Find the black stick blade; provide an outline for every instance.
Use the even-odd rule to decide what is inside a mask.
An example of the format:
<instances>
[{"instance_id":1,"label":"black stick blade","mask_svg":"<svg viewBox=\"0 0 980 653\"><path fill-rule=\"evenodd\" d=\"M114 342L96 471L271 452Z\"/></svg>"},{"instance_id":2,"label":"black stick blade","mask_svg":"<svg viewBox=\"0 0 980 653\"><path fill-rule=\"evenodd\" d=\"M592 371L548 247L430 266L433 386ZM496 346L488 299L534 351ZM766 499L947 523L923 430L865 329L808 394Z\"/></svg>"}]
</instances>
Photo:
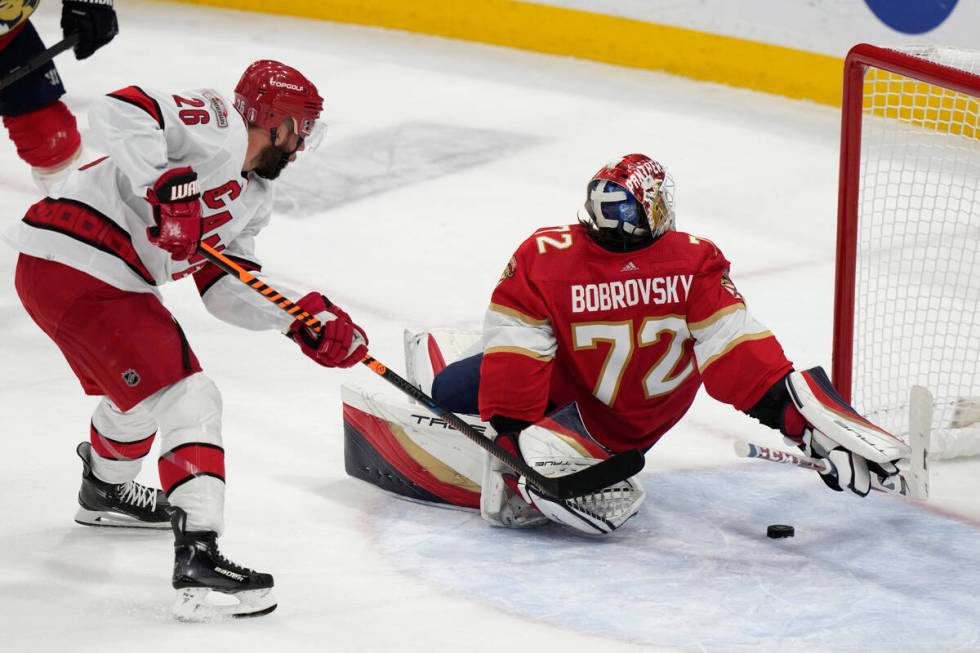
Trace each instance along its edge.
<instances>
[{"instance_id":1,"label":"black stick blade","mask_svg":"<svg viewBox=\"0 0 980 653\"><path fill-rule=\"evenodd\" d=\"M592 493L611 486L627 479L639 473L645 465L645 455L640 449L632 449L615 455L595 465L569 475L549 478L548 488L540 488L561 499L568 499Z\"/></svg>"}]
</instances>

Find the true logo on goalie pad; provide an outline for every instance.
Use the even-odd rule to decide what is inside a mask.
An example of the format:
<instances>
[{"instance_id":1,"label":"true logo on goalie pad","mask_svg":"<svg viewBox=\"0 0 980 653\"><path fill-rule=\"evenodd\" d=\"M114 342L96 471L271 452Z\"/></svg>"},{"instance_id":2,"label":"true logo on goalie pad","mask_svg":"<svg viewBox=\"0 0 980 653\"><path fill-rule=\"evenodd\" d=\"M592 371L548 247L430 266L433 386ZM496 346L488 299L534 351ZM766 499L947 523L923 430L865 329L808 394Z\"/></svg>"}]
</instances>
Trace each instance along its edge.
<instances>
[{"instance_id":1,"label":"true logo on goalie pad","mask_svg":"<svg viewBox=\"0 0 980 653\"><path fill-rule=\"evenodd\" d=\"M429 426L440 426L445 429L452 430L457 430L453 426L441 418L429 415L412 414L411 417L415 420L415 424ZM471 425L471 428L481 433L485 433L486 427L478 425Z\"/></svg>"}]
</instances>

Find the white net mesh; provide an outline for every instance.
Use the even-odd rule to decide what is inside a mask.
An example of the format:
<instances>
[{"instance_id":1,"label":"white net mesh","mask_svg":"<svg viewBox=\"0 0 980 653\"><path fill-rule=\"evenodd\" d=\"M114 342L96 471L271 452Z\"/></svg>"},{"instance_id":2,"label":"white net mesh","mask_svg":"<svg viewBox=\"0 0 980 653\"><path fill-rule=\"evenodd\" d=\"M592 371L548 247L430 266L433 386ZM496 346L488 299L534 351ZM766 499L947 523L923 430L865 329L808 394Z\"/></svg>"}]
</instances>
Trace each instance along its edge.
<instances>
[{"instance_id":1,"label":"white net mesh","mask_svg":"<svg viewBox=\"0 0 980 653\"><path fill-rule=\"evenodd\" d=\"M857 408L894 433L907 432L908 389L914 384L925 385L937 398L933 429L949 429L962 402L980 397L980 211L980 114L977 98L869 66L864 83L856 273L852 401ZM980 53L945 48L918 48L902 52L973 73L980 71ZM960 421L956 424L977 446L958 446L957 455L980 453L978 429Z\"/></svg>"}]
</instances>

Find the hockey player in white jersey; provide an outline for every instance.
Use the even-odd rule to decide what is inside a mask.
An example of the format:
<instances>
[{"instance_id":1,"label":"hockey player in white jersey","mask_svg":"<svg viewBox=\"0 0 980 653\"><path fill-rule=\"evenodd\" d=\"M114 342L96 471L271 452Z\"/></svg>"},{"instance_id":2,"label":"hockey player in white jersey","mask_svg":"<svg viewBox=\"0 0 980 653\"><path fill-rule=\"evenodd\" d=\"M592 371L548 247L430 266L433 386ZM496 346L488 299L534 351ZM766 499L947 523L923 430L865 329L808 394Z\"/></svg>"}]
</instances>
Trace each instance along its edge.
<instances>
[{"instance_id":1,"label":"hockey player in white jersey","mask_svg":"<svg viewBox=\"0 0 980 653\"><path fill-rule=\"evenodd\" d=\"M202 240L263 277L254 239L271 218L271 180L320 136L322 100L315 86L295 68L265 59L249 66L236 87L234 104L214 90L163 93L132 86L115 91L91 108L88 121L109 154L74 171L56 196L39 201L5 237L20 252L15 281L20 300L36 323L59 346L87 394L103 396L92 417L90 441L78 446L84 467L76 522L93 525L173 528L176 540L173 585L178 590L177 617L195 619L227 613L237 616L264 614L275 608L272 577L232 563L219 553L215 540L223 529L224 457L221 434L221 396L203 371L180 327L161 302L157 286L192 275L208 311L226 322L252 330L280 330L294 340L304 354L326 367L350 367L367 353L367 338L346 313L317 291L304 295L298 304L325 323L321 334L314 334L196 253ZM162 492L133 481L156 436L161 442L158 466ZM237 597L237 604L215 609L206 597L212 590ZM274 281L280 290L299 296L288 284Z\"/></svg>"}]
</instances>

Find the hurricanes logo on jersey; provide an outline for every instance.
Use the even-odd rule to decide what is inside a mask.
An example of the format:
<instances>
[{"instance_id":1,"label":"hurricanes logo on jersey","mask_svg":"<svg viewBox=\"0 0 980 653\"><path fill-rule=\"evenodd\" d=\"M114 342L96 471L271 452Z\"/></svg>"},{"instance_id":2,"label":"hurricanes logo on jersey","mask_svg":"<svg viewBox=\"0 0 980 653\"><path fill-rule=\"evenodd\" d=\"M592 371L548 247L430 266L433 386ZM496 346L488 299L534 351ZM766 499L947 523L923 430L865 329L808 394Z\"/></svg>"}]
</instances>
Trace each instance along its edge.
<instances>
[{"instance_id":1,"label":"hurricanes logo on jersey","mask_svg":"<svg viewBox=\"0 0 980 653\"><path fill-rule=\"evenodd\" d=\"M727 274L722 276L721 283L722 287L738 301L744 301L734 284Z\"/></svg>"}]
</instances>

